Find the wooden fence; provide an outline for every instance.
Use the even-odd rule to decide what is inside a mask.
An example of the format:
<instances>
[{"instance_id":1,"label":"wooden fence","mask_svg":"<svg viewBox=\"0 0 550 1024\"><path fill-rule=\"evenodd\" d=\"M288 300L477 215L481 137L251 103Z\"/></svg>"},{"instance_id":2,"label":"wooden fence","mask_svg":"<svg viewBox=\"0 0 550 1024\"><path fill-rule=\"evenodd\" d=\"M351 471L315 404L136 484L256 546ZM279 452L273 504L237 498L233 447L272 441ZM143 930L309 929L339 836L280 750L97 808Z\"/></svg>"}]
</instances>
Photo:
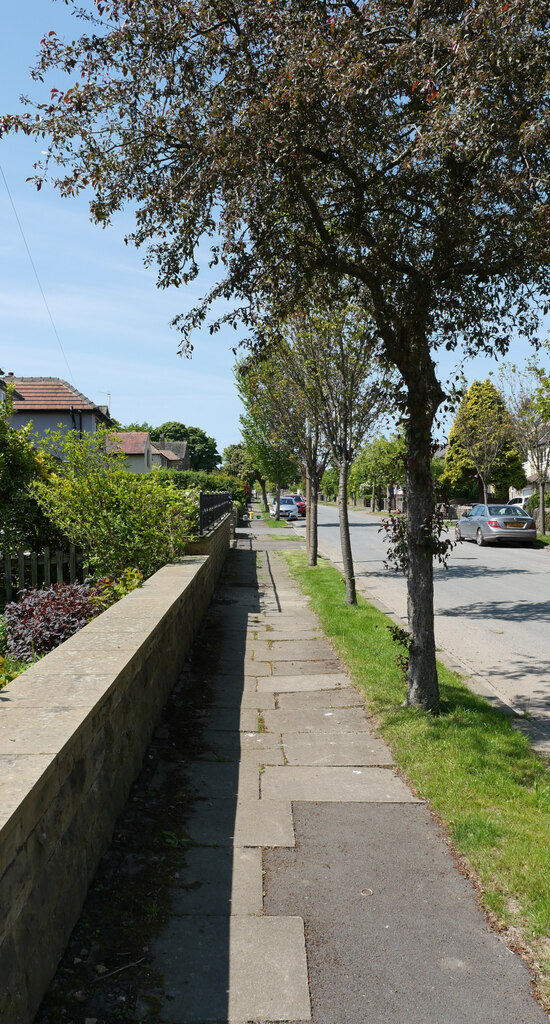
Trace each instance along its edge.
<instances>
[{"instance_id":1,"label":"wooden fence","mask_svg":"<svg viewBox=\"0 0 550 1024\"><path fill-rule=\"evenodd\" d=\"M19 590L29 587L49 586L53 583L74 582L83 578L83 563L82 554L71 544L68 551L59 549L55 551L46 546L41 552L20 552L14 555L0 554L0 596L6 604L15 599Z\"/></svg>"}]
</instances>

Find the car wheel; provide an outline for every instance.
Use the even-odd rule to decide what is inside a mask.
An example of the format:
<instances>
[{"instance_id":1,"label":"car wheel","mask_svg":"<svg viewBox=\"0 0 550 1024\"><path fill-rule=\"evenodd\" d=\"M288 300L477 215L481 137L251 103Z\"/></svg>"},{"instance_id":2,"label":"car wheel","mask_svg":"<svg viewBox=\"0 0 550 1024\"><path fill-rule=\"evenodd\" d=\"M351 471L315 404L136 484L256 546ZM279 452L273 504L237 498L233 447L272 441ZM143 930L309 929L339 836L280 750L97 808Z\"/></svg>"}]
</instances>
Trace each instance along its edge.
<instances>
[{"instance_id":1,"label":"car wheel","mask_svg":"<svg viewBox=\"0 0 550 1024\"><path fill-rule=\"evenodd\" d=\"M455 540L458 542L462 540L463 539L458 525L456 525L455 528Z\"/></svg>"},{"instance_id":2,"label":"car wheel","mask_svg":"<svg viewBox=\"0 0 550 1024\"><path fill-rule=\"evenodd\" d=\"M481 528L478 528L476 535L476 541L477 545L481 547L485 545L485 541Z\"/></svg>"}]
</instances>

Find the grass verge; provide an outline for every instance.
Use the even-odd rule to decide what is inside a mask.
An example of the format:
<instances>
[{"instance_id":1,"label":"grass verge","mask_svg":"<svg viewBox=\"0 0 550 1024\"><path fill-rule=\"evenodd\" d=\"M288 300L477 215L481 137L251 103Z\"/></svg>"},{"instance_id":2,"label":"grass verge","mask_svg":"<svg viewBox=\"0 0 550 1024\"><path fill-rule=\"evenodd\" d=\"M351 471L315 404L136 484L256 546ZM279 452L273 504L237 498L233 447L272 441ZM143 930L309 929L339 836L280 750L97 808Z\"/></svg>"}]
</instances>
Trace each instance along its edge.
<instances>
[{"instance_id":1,"label":"grass verge","mask_svg":"<svg viewBox=\"0 0 550 1024\"><path fill-rule=\"evenodd\" d=\"M399 652L386 627L390 620L360 597L356 607L346 607L343 577L334 567L323 561L315 568L308 568L305 554L287 551L284 555L293 576L308 596L325 632L364 694L367 709L375 716L377 730L391 746L395 758L421 798L428 799L477 886L482 902L497 929L505 934L510 944L527 948L541 1001L548 1009L550 1002L550 780L546 766L533 752L522 734L512 729L510 717L499 712L471 692L459 676L438 664L442 708L436 717L402 706L406 687L394 660Z\"/></svg>"},{"instance_id":2,"label":"grass verge","mask_svg":"<svg viewBox=\"0 0 550 1024\"><path fill-rule=\"evenodd\" d=\"M288 524L286 520L282 519L277 520L271 517L269 513L264 511L262 514L264 521L269 525L274 528L279 528L288 529Z\"/></svg>"},{"instance_id":3,"label":"grass verge","mask_svg":"<svg viewBox=\"0 0 550 1024\"><path fill-rule=\"evenodd\" d=\"M305 538L301 537L297 535L288 536L283 538L278 534L270 534L269 537L278 540L282 540L286 543L287 542L300 542L304 544Z\"/></svg>"}]
</instances>

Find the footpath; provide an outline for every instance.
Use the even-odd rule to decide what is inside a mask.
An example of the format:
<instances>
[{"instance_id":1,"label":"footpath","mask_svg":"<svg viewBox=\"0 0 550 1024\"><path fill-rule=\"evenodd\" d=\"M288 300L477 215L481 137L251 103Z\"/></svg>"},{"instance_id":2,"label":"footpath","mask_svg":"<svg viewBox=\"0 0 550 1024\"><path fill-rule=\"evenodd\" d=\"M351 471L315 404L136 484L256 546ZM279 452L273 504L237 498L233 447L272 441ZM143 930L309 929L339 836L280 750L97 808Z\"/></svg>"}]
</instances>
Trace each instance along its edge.
<instances>
[{"instance_id":1,"label":"footpath","mask_svg":"<svg viewBox=\"0 0 550 1024\"><path fill-rule=\"evenodd\" d=\"M463 877L425 804L417 800L394 769L389 749L370 728L363 704L289 574L282 554L286 534L254 519L249 530L240 530L215 601L221 659L209 682L213 701L203 713L204 747L186 773L196 800L186 828L190 843L174 896L172 919L152 945L153 965L164 981L158 1019L175 1024L256 1024L261 1021L338 1024L543 1024L549 1019L533 999L527 968L487 926L469 882Z\"/></svg>"},{"instance_id":2,"label":"footpath","mask_svg":"<svg viewBox=\"0 0 550 1024\"><path fill-rule=\"evenodd\" d=\"M64 958L36 1020L37 1024L284 1024L549 1024L547 1015L534 1000L527 967L489 927L426 804L417 799L395 769L390 751L371 728L363 703L288 572L282 551L304 549L296 531L253 520L249 528L239 530L186 674L172 696L90 892Z\"/></svg>"}]
</instances>

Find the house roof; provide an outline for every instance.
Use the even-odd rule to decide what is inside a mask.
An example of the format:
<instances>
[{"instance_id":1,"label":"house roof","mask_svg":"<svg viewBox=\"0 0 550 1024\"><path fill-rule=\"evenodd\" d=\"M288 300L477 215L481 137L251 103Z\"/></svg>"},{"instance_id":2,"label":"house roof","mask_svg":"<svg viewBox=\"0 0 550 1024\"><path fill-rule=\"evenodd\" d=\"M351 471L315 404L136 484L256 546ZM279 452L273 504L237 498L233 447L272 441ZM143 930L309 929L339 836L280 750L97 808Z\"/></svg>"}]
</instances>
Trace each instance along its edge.
<instances>
[{"instance_id":1,"label":"house roof","mask_svg":"<svg viewBox=\"0 0 550 1024\"><path fill-rule=\"evenodd\" d=\"M31 412L53 410L58 411L71 409L95 411L109 423L110 419L107 407L100 408L72 385L62 379L51 377L17 377L13 375L9 375L3 379L4 384L13 383L17 393L14 397L14 412Z\"/></svg>"},{"instance_id":2,"label":"house roof","mask_svg":"<svg viewBox=\"0 0 550 1024\"><path fill-rule=\"evenodd\" d=\"M163 451L167 450L176 455L178 459L185 459L187 453L188 447L187 441L174 441L166 438L163 442Z\"/></svg>"},{"instance_id":3,"label":"house roof","mask_svg":"<svg viewBox=\"0 0 550 1024\"><path fill-rule=\"evenodd\" d=\"M157 444L151 443L151 449L153 454L159 454L163 456L168 460L173 461L180 461L180 457L172 451L162 448Z\"/></svg>"},{"instance_id":4,"label":"house roof","mask_svg":"<svg viewBox=\"0 0 550 1024\"><path fill-rule=\"evenodd\" d=\"M113 451L119 450L126 455L141 455L145 454L147 448L148 432L127 431L129 432L117 432L110 433L107 439L107 451Z\"/></svg>"}]
</instances>

